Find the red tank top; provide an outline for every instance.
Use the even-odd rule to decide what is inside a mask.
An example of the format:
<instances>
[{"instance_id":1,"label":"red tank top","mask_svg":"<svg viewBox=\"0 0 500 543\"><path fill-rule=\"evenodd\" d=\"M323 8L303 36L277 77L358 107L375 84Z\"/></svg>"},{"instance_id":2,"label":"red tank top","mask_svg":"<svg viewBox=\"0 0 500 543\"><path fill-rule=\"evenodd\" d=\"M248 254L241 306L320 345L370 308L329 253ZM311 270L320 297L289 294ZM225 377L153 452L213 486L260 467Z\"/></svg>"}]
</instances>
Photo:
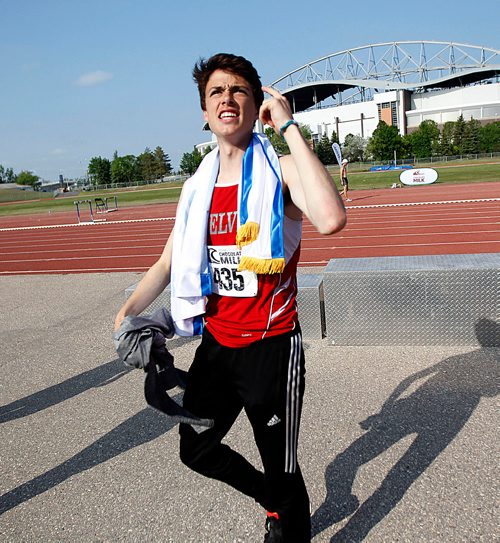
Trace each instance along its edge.
<instances>
[{"instance_id":1,"label":"red tank top","mask_svg":"<svg viewBox=\"0 0 500 543\"><path fill-rule=\"evenodd\" d=\"M230 347L243 347L263 338L282 334L294 329L297 323L296 293L297 295L296 271L300 253L301 221L293 221L285 217L285 252L288 257L284 271L280 274L255 274L247 271L248 276L244 277L236 271L239 261L239 251L236 246L238 183L234 185L215 187L211 204L207 242L211 267L214 293L208 296L205 318L205 324L220 344ZM293 235L287 235L287 224Z\"/></svg>"}]
</instances>

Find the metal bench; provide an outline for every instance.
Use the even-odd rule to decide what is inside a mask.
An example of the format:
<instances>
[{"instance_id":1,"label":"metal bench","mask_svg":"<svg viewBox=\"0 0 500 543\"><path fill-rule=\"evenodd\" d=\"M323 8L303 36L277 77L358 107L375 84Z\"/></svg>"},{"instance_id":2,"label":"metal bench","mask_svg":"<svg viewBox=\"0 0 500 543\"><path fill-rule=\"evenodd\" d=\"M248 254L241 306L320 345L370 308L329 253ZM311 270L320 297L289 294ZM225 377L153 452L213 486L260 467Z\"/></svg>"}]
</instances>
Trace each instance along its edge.
<instances>
[{"instance_id":1,"label":"metal bench","mask_svg":"<svg viewBox=\"0 0 500 543\"><path fill-rule=\"evenodd\" d=\"M298 274L297 278L298 288L297 303L303 338L306 339L321 339L325 333L325 315L323 293L323 277L319 274ZM170 285L144 310L145 315L163 307L170 309L170 300L171 296ZM134 284L127 288L125 292L126 298L130 297L138 284Z\"/></svg>"},{"instance_id":2,"label":"metal bench","mask_svg":"<svg viewBox=\"0 0 500 543\"><path fill-rule=\"evenodd\" d=\"M500 253L464 255L445 255L334 259L329 262L324 273L324 284L326 331L327 337L336 345L475 345L479 343L475 333L475 325L482 319L490 319L495 322L500 322ZM492 327L487 343L492 346L500 346L498 328Z\"/></svg>"}]
</instances>

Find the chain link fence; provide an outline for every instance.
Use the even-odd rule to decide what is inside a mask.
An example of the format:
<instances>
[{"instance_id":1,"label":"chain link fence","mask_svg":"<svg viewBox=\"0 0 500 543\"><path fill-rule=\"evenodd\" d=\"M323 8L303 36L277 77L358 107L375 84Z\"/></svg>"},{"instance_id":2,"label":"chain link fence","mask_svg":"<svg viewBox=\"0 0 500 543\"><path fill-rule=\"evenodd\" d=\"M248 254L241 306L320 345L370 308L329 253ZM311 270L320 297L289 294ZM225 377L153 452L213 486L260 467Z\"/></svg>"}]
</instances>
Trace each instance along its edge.
<instances>
[{"instance_id":1,"label":"chain link fence","mask_svg":"<svg viewBox=\"0 0 500 543\"><path fill-rule=\"evenodd\" d=\"M354 162L349 162L349 167L351 171L365 170L369 170L369 167L385 165L407 165L420 166L432 164L437 166L438 164L445 165L451 163L463 161L478 161L493 160L498 161L500 158L500 152L491 152L487 153L467 154L451 156L439 156L420 158L415 157L396 160L378 161ZM337 163L328 167L338 166Z\"/></svg>"},{"instance_id":2,"label":"chain link fence","mask_svg":"<svg viewBox=\"0 0 500 543\"><path fill-rule=\"evenodd\" d=\"M439 156L423 158L410 158L398 160L385 161L351 162L350 167L351 171L367 169L373 166L389 164L394 165L401 165L410 164L414 166L428 164L444 164L462 161L478 161L488 159L500 159L500 152L486 153L449 156ZM88 191L97 191L109 189L128 188L133 188L161 183L182 183L191 176L188 175L175 175L166 177L159 180L148 180L136 181L128 183L114 183L103 185L84 185L82 189ZM328 165L329 168L337 165Z\"/></svg>"},{"instance_id":3,"label":"chain link fence","mask_svg":"<svg viewBox=\"0 0 500 543\"><path fill-rule=\"evenodd\" d=\"M175 175L171 176L165 177L159 180L147 180L135 181L127 183L116 183L96 185L86 184L82 186L82 190L87 191L98 191L110 189L127 188L134 188L162 183L182 183L189 178L189 175Z\"/></svg>"}]
</instances>

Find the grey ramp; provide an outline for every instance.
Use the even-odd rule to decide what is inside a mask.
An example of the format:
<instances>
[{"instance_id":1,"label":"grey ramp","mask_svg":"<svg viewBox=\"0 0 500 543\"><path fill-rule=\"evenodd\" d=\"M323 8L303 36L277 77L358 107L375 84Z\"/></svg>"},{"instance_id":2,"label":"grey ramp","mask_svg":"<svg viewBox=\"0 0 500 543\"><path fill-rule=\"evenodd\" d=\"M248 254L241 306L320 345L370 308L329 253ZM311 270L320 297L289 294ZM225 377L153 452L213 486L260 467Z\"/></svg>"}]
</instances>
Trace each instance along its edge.
<instances>
[{"instance_id":1,"label":"grey ramp","mask_svg":"<svg viewBox=\"0 0 500 543\"><path fill-rule=\"evenodd\" d=\"M323 275L314 273L297 274L298 293L297 298L298 314L304 340L305 339L322 339L326 333L324 300L323 281Z\"/></svg>"},{"instance_id":2,"label":"grey ramp","mask_svg":"<svg viewBox=\"0 0 500 543\"><path fill-rule=\"evenodd\" d=\"M314 273L308 274L297 274L298 291L297 302L299 315L302 331L303 339L320 339L324 337L325 333L324 299L323 292L323 275ZM169 286L142 312L145 314L151 313L163 307L170 309L171 291ZM125 291L126 298L130 297L137 286L137 282L127 288Z\"/></svg>"},{"instance_id":3,"label":"grey ramp","mask_svg":"<svg viewBox=\"0 0 500 543\"><path fill-rule=\"evenodd\" d=\"M476 326L484 318L498 323L500 319L500 253L485 253L484 254L338 259L332 259L325 269L324 277L326 326L328 338L336 345L479 345ZM498 327L482 330L481 344L499 347Z\"/></svg>"}]
</instances>

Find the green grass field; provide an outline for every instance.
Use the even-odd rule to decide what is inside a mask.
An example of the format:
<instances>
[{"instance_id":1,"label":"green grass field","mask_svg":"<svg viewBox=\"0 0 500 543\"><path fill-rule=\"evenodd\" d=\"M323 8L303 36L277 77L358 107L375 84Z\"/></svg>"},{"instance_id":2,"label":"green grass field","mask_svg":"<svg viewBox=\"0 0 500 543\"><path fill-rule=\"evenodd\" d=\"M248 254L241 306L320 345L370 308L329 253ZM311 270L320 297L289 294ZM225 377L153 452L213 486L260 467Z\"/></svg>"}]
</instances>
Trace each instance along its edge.
<instances>
[{"instance_id":1,"label":"green grass field","mask_svg":"<svg viewBox=\"0 0 500 543\"><path fill-rule=\"evenodd\" d=\"M53 198L52 192L37 192L30 190L23 190L8 188L1 188L0 184L0 202L24 201Z\"/></svg>"},{"instance_id":2,"label":"green grass field","mask_svg":"<svg viewBox=\"0 0 500 543\"><path fill-rule=\"evenodd\" d=\"M439 177L435 184L451 184L470 183L494 181L500 181L500 163L494 164L471 164L447 166L436 166L428 165L419 167L431 167L437 171ZM352 171L349 174L349 188L353 190L365 189L388 188L394 183L399 182L399 178L401 171L384 171L380 172ZM333 177L338 183L339 173L338 167L329 170Z\"/></svg>"},{"instance_id":3,"label":"green grass field","mask_svg":"<svg viewBox=\"0 0 500 543\"><path fill-rule=\"evenodd\" d=\"M118 206L131 206L155 203L177 202L181 191L181 184L162 184L132 189L119 189L96 191L82 191L76 196L59 196L55 198L51 195L47 198L36 200L37 196L45 193L31 192L35 199L15 202L3 200L3 191L0 189L0 216L39 213L51 211L53 212L75 210L74 202L77 200L94 199L99 197L103 198L111 196L118 196Z\"/></svg>"},{"instance_id":4,"label":"green grass field","mask_svg":"<svg viewBox=\"0 0 500 543\"><path fill-rule=\"evenodd\" d=\"M93 199L98 197L117 196L119 207L140 205L156 203L178 202L182 184L178 183L152 185L125 189L115 189L87 192L82 191L79 195L53 197L50 193L20 191L13 189L0 189L0 216L37 213L52 211L67 211L75 209L74 200ZM476 163L465 163L451 166L439 165L420 165L420 167L432 167L437 170L439 176L436 184L450 184L500 181L500 162L492 164ZM354 190L366 189L389 188L395 182L399 182L400 171L377 172L357 171L354 164L349 174L350 188ZM335 181L339 186L339 167L328 167ZM26 200L18 201L12 201L17 196Z\"/></svg>"}]
</instances>

